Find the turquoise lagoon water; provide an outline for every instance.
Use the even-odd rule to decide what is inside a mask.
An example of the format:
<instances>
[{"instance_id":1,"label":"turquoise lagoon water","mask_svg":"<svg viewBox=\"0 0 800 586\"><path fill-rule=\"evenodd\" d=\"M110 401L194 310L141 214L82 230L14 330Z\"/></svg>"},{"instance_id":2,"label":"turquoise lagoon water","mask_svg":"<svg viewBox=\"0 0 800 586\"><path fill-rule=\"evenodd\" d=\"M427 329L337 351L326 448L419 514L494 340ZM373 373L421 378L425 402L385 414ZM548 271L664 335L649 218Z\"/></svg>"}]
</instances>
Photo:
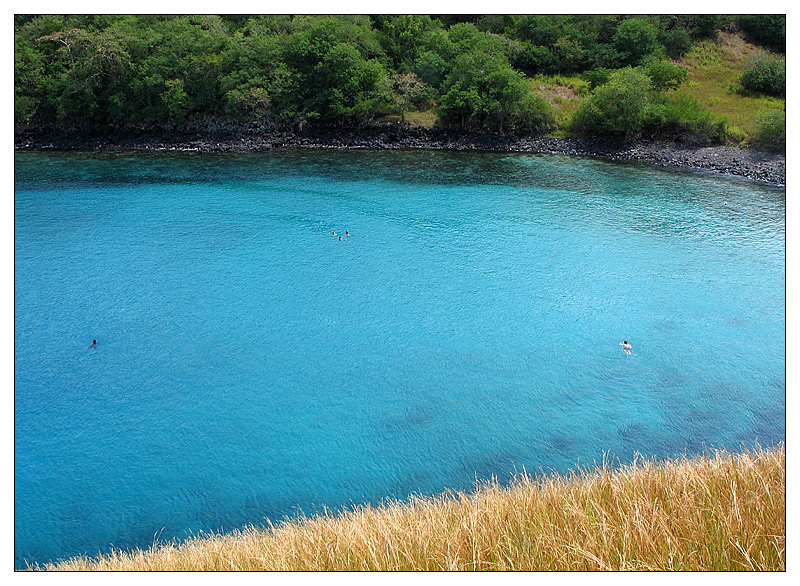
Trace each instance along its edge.
<instances>
[{"instance_id":1,"label":"turquoise lagoon water","mask_svg":"<svg viewBox=\"0 0 800 586\"><path fill-rule=\"evenodd\" d=\"M628 462L635 453L659 457L778 442L785 439L785 191L750 182L559 157L441 152L285 151L250 155L112 155L16 153L14 226L15 566L161 541L381 499L468 489L481 477L561 471L613 457ZM623 338L634 345L630 356L620 349Z\"/></svg>"}]
</instances>

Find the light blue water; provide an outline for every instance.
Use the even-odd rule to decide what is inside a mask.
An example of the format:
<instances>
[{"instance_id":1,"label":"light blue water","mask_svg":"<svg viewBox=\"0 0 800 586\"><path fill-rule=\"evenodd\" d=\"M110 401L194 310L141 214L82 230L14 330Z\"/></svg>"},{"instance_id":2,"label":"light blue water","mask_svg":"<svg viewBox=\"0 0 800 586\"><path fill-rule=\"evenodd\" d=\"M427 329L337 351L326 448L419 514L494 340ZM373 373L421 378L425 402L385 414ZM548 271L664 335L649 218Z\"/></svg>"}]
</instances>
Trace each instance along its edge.
<instances>
[{"instance_id":1,"label":"light blue water","mask_svg":"<svg viewBox=\"0 0 800 586\"><path fill-rule=\"evenodd\" d=\"M785 191L753 183L559 157L428 152L280 152L253 155L108 155L16 153L15 175L15 565L135 546L292 515L418 493L471 489L475 479L527 471L563 471L613 455L627 462L634 453L662 457L785 439ZM624 338L634 345L630 357L618 345Z\"/></svg>"}]
</instances>

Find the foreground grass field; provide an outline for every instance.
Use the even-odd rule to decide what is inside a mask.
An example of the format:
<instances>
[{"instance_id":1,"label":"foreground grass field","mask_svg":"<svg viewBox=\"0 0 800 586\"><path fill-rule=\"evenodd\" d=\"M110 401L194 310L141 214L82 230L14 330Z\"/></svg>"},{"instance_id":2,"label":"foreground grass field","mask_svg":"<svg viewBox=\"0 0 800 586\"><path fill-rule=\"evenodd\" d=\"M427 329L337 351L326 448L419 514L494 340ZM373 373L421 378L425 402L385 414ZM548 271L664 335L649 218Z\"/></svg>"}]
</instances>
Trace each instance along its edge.
<instances>
[{"instance_id":1,"label":"foreground grass field","mask_svg":"<svg viewBox=\"0 0 800 586\"><path fill-rule=\"evenodd\" d=\"M481 484L473 494L453 493L374 506L357 507L341 514L296 519L265 529L251 527L228 534L201 537L182 544L161 545L146 551L120 552L94 559L83 558L45 567L50 570L522 570L785 570L785 447L747 451L740 453L714 452L698 458L656 462L642 459L616 470L608 466L574 472L568 476L518 477L508 487L493 483Z\"/></svg>"}]
</instances>

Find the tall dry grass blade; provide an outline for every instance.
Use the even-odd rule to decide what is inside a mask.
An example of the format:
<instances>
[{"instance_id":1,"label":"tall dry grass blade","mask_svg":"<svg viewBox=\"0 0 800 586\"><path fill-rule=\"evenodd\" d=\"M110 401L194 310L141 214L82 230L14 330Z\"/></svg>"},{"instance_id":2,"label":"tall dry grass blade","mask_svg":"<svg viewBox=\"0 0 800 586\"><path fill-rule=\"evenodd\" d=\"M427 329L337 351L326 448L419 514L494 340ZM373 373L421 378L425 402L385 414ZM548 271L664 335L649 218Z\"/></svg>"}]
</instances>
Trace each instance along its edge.
<instances>
[{"instance_id":1,"label":"tall dry grass blade","mask_svg":"<svg viewBox=\"0 0 800 586\"><path fill-rule=\"evenodd\" d=\"M337 515L326 511L313 518L301 516L262 528L248 527L230 534L201 536L180 544L173 542L131 552L115 551L95 559L83 557L44 567L51 570L261 570L294 571L357 570L691 570L785 570L785 449L782 445L769 450L759 448L735 454L717 451L692 459L682 458L659 463L639 457L631 464L614 468L606 461L594 469L579 469L565 476L518 476L506 487L494 481L478 485L472 494L447 492L433 497L411 497L406 501L354 507Z\"/></svg>"}]
</instances>

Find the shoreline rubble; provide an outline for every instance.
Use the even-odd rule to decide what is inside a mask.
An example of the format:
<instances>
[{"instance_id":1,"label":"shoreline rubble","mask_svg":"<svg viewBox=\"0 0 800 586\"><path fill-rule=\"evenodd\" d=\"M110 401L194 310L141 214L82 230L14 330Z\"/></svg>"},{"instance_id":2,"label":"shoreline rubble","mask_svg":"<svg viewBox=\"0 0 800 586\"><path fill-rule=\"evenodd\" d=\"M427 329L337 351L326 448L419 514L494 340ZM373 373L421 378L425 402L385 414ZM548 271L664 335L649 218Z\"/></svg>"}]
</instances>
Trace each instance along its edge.
<instances>
[{"instance_id":1,"label":"shoreline rubble","mask_svg":"<svg viewBox=\"0 0 800 586\"><path fill-rule=\"evenodd\" d=\"M523 153L574 156L728 175L785 187L785 155L723 146L699 146L640 139L619 140L490 134L386 125L364 129L336 130L302 133L219 127L216 132L144 131L130 131L104 135L84 134L76 131L58 132L18 132L15 137L15 150L51 150L104 152L123 151L159 151L252 153L283 149L436 150Z\"/></svg>"}]
</instances>

